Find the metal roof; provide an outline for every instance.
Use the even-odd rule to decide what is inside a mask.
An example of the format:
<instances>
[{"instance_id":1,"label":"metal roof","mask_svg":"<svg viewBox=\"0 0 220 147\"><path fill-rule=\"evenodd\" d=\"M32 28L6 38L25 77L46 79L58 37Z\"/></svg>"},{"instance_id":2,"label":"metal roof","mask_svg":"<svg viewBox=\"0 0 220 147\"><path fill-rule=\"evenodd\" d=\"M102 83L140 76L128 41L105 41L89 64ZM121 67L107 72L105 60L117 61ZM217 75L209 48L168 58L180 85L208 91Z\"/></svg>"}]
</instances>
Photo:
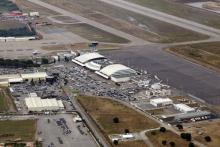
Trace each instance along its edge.
<instances>
[{"instance_id":1,"label":"metal roof","mask_svg":"<svg viewBox=\"0 0 220 147\"><path fill-rule=\"evenodd\" d=\"M82 63L84 63L97 59L102 59L107 58L102 55L98 53L94 52L92 53L86 53L79 56L74 59Z\"/></svg>"},{"instance_id":2,"label":"metal roof","mask_svg":"<svg viewBox=\"0 0 220 147\"><path fill-rule=\"evenodd\" d=\"M109 65L100 70L100 72L108 76L118 76L123 75L136 74L136 71L128 67L121 64L111 64L113 65Z\"/></svg>"}]
</instances>

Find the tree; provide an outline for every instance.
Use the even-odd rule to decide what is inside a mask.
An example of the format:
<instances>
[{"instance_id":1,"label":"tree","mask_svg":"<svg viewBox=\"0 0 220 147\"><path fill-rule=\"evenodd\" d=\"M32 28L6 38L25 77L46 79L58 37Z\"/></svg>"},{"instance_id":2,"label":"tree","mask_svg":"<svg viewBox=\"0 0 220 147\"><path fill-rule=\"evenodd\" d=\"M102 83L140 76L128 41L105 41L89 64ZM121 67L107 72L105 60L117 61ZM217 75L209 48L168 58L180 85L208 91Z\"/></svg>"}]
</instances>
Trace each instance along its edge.
<instances>
[{"instance_id":1,"label":"tree","mask_svg":"<svg viewBox=\"0 0 220 147\"><path fill-rule=\"evenodd\" d=\"M167 141L166 140L162 140L162 145L164 145L164 147L167 143Z\"/></svg>"},{"instance_id":2,"label":"tree","mask_svg":"<svg viewBox=\"0 0 220 147\"><path fill-rule=\"evenodd\" d=\"M118 117L114 117L113 120L114 123L119 123L119 118Z\"/></svg>"},{"instance_id":3,"label":"tree","mask_svg":"<svg viewBox=\"0 0 220 147\"><path fill-rule=\"evenodd\" d=\"M156 135L156 133L157 132L153 131L152 130L151 135Z\"/></svg>"},{"instance_id":4,"label":"tree","mask_svg":"<svg viewBox=\"0 0 220 147\"><path fill-rule=\"evenodd\" d=\"M118 145L118 140L114 140L113 143L116 145Z\"/></svg>"},{"instance_id":5,"label":"tree","mask_svg":"<svg viewBox=\"0 0 220 147\"><path fill-rule=\"evenodd\" d=\"M164 132L162 133L166 132L166 128L164 127L160 127L160 132Z\"/></svg>"},{"instance_id":6,"label":"tree","mask_svg":"<svg viewBox=\"0 0 220 147\"><path fill-rule=\"evenodd\" d=\"M181 124L177 124L176 126L179 130L183 130L183 126Z\"/></svg>"},{"instance_id":7,"label":"tree","mask_svg":"<svg viewBox=\"0 0 220 147\"><path fill-rule=\"evenodd\" d=\"M170 146L173 147L175 147L175 142L170 142Z\"/></svg>"},{"instance_id":8,"label":"tree","mask_svg":"<svg viewBox=\"0 0 220 147\"><path fill-rule=\"evenodd\" d=\"M206 136L205 138L206 142L211 142L211 137L210 136Z\"/></svg>"},{"instance_id":9,"label":"tree","mask_svg":"<svg viewBox=\"0 0 220 147\"><path fill-rule=\"evenodd\" d=\"M42 58L41 60L42 64L48 64L49 62L50 61L46 58Z\"/></svg>"},{"instance_id":10,"label":"tree","mask_svg":"<svg viewBox=\"0 0 220 147\"><path fill-rule=\"evenodd\" d=\"M30 83L31 83L32 86L36 85L35 84L33 78Z\"/></svg>"},{"instance_id":11,"label":"tree","mask_svg":"<svg viewBox=\"0 0 220 147\"><path fill-rule=\"evenodd\" d=\"M129 129L125 129L124 132L127 133L125 134L130 133Z\"/></svg>"},{"instance_id":12,"label":"tree","mask_svg":"<svg viewBox=\"0 0 220 147\"><path fill-rule=\"evenodd\" d=\"M192 138L190 133L181 133L181 138L187 140L187 141L191 141Z\"/></svg>"},{"instance_id":13,"label":"tree","mask_svg":"<svg viewBox=\"0 0 220 147\"><path fill-rule=\"evenodd\" d=\"M195 147L194 143L190 142L188 146L189 147Z\"/></svg>"}]
</instances>

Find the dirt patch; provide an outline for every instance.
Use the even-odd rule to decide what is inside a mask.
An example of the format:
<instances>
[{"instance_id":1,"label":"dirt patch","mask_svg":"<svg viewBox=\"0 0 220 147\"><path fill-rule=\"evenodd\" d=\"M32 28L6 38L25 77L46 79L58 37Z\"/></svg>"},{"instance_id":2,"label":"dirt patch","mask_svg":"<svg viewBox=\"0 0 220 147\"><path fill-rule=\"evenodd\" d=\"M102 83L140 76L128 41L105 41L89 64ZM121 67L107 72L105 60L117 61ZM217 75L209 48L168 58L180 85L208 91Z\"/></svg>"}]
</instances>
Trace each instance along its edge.
<instances>
[{"instance_id":1,"label":"dirt patch","mask_svg":"<svg viewBox=\"0 0 220 147\"><path fill-rule=\"evenodd\" d=\"M16 112L16 107L12 99L8 88L0 87L0 112Z\"/></svg>"}]
</instances>

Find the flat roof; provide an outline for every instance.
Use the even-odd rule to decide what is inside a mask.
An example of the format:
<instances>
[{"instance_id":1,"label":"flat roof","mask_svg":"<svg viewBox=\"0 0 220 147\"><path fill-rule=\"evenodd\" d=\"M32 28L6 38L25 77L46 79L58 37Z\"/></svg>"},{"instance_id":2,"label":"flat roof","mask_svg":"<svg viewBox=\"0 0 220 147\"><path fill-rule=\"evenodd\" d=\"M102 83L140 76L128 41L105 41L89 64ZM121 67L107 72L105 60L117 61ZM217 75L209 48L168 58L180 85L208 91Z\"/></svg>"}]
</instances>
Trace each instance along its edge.
<instances>
[{"instance_id":1,"label":"flat roof","mask_svg":"<svg viewBox=\"0 0 220 147\"><path fill-rule=\"evenodd\" d=\"M47 73L45 72L37 72L35 73L21 74L21 76L23 79L36 78L43 78L47 77Z\"/></svg>"},{"instance_id":2,"label":"flat roof","mask_svg":"<svg viewBox=\"0 0 220 147\"><path fill-rule=\"evenodd\" d=\"M194 111L195 109L191 107L188 106L188 105L181 103L179 104L174 104L174 106L182 110L187 111Z\"/></svg>"},{"instance_id":3,"label":"flat roof","mask_svg":"<svg viewBox=\"0 0 220 147\"><path fill-rule=\"evenodd\" d=\"M174 102L169 98L154 98L149 100L152 102L157 103L171 102Z\"/></svg>"}]
</instances>

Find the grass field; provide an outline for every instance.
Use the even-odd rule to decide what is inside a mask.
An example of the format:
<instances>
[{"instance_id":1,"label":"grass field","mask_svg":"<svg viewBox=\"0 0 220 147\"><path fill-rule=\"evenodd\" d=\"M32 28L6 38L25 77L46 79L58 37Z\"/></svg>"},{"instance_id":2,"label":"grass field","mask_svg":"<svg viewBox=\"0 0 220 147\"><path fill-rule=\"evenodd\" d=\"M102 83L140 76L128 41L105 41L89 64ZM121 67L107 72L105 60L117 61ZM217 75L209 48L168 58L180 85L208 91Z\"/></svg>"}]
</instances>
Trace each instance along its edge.
<instances>
[{"instance_id":1,"label":"grass field","mask_svg":"<svg viewBox=\"0 0 220 147\"><path fill-rule=\"evenodd\" d=\"M76 43L74 44L59 45L43 46L42 49L44 50L51 51L66 50L70 50L68 49L75 50L73 49L80 50L89 49L88 44L89 43ZM117 49L122 47L124 46L113 44L106 44L100 43L97 47L98 50L102 50Z\"/></svg>"},{"instance_id":2,"label":"grass field","mask_svg":"<svg viewBox=\"0 0 220 147\"><path fill-rule=\"evenodd\" d=\"M101 23L112 27L113 28L121 30L134 36L139 37L148 41L157 42L178 42L196 40L205 39L208 37L205 35L199 34L195 32L181 28L171 24L167 23L138 14L132 12L127 10L112 6L97 0L90 0L92 1L84 0L44 0L47 2L60 7L67 10L78 14Z\"/></svg>"},{"instance_id":3,"label":"grass field","mask_svg":"<svg viewBox=\"0 0 220 147\"><path fill-rule=\"evenodd\" d=\"M35 137L36 127L36 121L34 120L25 120L11 121L7 120L9 121L0 121L0 142L7 142L7 140L14 140L19 138L24 141L34 141Z\"/></svg>"},{"instance_id":4,"label":"grass field","mask_svg":"<svg viewBox=\"0 0 220 147\"><path fill-rule=\"evenodd\" d=\"M188 45L176 46L172 47L169 49L168 50L175 53L182 55L188 58L205 65L206 66L213 67L217 69L220 69L220 52L219 48L220 46L220 42L213 42L209 43L205 43L195 44Z\"/></svg>"},{"instance_id":5,"label":"grass field","mask_svg":"<svg viewBox=\"0 0 220 147\"><path fill-rule=\"evenodd\" d=\"M144 143L146 142L140 141L128 141L126 142L121 142L117 145L115 146L118 147L149 147Z\"/></svg>"},{"instance_id":6,"label":"grass field","mask_svg":"<svg viewBox=\"0 0 220 147\"><path fill-rule=\"evenodd\" d=\"M215 120L212 122L202 122L195 124L189 126L191 127L185 127L184 130L185 130L192 133L192 134L194 138L195 139L204 144L208 146L209 147L219 147L220 145L220 128L219 130L220 126L220 122L219 120ZM210 136L212 140L211 142L206 142L204 138L206 136Z\"/></svg>"},{"instance_id":7,"label":"grass field","mask_svg":"<svg viewBox=\"0 0 220 147\"><path fill-rule=\"evenodd\" d=\"M99 29L87 24L72 24L68 25L56 25L59 27L65 28L65 29L74 33L82 37L92 41L96 41L110 43L129 43L130 41L128 40L115 35L104 31L100 29Z\"/></svg>"},{"instance_id":8,"label":"grass field","mask_svg":"<svg viewBox=\"0 0 220 147\"><path fill-rule=\"evenodd\" d=\"M108 99L95 97L87 96L80 96L77 98L79 102L83 107L86 111L93 119L98 125L99 126L106 137L111 134L113 134L124 133L124 129L129 129L130 132L138 132L142 130L153 128L157 128L159 126L157 123L143 115L132 109L118 102ZM139 142L134 141L130 142L124 143L119 143L121 147L125 147L137 145L143 145L145 144L141 141ZM113 123L113 119L114 117L118 117L119 119L119 123Z\"/></svg>"},{"instance_id":9,"label":"grass field","mask_svg":"<svg viewBox=\"0 0 220 147\"><path fill-rule=\"evenodd\" d=\"M164 145L162 145L162 141L165 140L167 141L167 145L166 145L167 147L171 145L168 144L171 142L175 142L176 146L177 147L188 147L189 142L186 141L182 139L179 135L175 134L172 132L168 130L167 131L163 133L158 130L159 131L153 131L157 134L153 135L152 136L151 132L147 132L146 134L149 139L155 147L164 147Z\"/></svg>"},{"instance_id":10,"label":"grass field","mask_svg":"<svg viewBox=\"0 0 220 147\"><path fill-rule=\"evenodd\" d=\"M0 26L0 30L7 30L12 29L23 28L27 26L25 24L18 21L12 20L10 21L1 21Z\"/></svg>"},{"instance_id":11,"label":"grass field","mask_svg":"<svg viewBox=\"0 0 220 147\"><path fill-rule=\"evenodd\" d=\"M200 9L190 7L182 4L183 3L178 3L171 0L125 0L128 1L133 2L139 4L143 6L147 6L147 7L161 11L172 15L184 18L210 26L217 27L215 28L220 28L220 15L207 11ZM204 19L205 18L207 19Z\"/></svg>"},{"instance_id":12,"label":"grass field","mask_svg":"<svg viewBox=\"0 0 220 147\"><path fill-rule=\"evenodd\" d=\"M19 8L24 12L28 12L37 11L39 12L41 16L44 15L48 16L49 15L55 15L60 14L56 12L51 10L44 7L42 7L40 6L27 1L28 0L16 0L16 3Z\"/></svg>"},{"instance_id":13,"label":"grass field","mask_svg":"<svg viewBox=\"0 0 220 147\"><path fill-rule=\"evenodd\" d=\"M128 129L132 132L136 132L147 129L154 128L158 127L158 124L150 119L142 115L130 108L118 102L111 100L103 98L94 97L86 96L79 96L78 99L80 103L86 110L91 116L94 120L98 122L98 123L106 134L111 134L124 133L124 129ZM120 119L120 123L116 124L112 122L114 117L118 117Z\"/></svg>"},{"instance_id":14,"label":"grass field","mask_svg":"<svg viewBox=\"0 0 220 147\"><path fill-rule=\"evenodd\" d=\"M9 0L0 0L0 14L6 12L10 11L19 10L19 9L16 4L15 4Z\"/></svg>"},{"instance_id":15,"label":"grass field","mask_svg":"<svg viewBox=\"0 0 220 147\"><path fill-rule=\"evenodd\" d=\"M0 87L0 112L5 112L9 111L12 112L16 111L15 106L8 92L7 88Z\"/></svg>"}]
</instances>

